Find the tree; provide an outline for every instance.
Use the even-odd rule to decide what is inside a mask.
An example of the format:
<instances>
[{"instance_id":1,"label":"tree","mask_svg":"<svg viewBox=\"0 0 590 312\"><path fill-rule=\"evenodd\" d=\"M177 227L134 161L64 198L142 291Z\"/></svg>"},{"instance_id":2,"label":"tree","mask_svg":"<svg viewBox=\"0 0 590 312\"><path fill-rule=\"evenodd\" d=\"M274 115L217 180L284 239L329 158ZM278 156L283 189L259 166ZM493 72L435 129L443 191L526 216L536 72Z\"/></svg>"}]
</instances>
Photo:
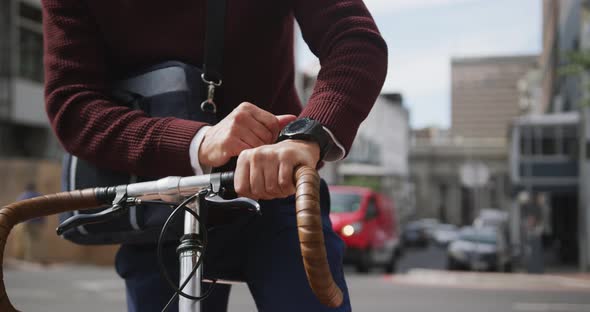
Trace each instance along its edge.
<instances>
[{"instance_id":1,"label":"tree","mask_svg":"<svg viewBox=\"0 0 590 312\"><path fill-rule=\"evenodd\" d=\"M566 58L569 63L559 68L559 75L572 76L576 76L580 78L582 83L583 93L590 94L590 79L583 79L583 75L590 73L590 50L582 50L578 51L571 51L566 53ZM590 98L586 96L586 97L583 96L580 104L584 106L590 106Z\"/></svg>"}]
</instances>

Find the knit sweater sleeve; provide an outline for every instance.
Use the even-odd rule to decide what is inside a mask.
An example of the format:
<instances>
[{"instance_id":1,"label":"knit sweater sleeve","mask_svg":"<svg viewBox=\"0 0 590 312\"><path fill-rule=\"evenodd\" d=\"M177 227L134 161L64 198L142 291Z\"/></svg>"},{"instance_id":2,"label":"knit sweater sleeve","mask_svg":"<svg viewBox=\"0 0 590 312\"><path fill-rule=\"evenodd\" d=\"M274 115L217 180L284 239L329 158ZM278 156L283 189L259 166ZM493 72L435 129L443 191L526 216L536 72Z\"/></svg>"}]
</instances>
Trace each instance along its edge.
<instances>
[{"instance_id":1,"label":"knit sweater sleeve","mask_svg":"<svg viewBox=\"0 0 590 312\"><path fill-rule=\"evenodd\" d=\"M52 128L66 151L99 166L146 176L188 175L192 173L189 156L190 142L203 123L171 118L151 118L142 112L122 106L110 97L108 85L109 77L105 45L97 25L83 1L73 0L43 0L43 17L46 109Z\"/></svg>"},{"instance_id":2,"label":"knit sweater sleeve","mask_svg":"<svg viewBox=\"0 0 590 312\"><path fill-rule=\"evenodd\" d=\"M348 153L361 122L366 118L382 88L387 69L387 46L362 0L294 0L294 13L302 31L303 37L313 53L319 58L321 67L314 90L302 114L303 117L310 117L320 122L332 131Z\"/></svg>"}]
</instances>

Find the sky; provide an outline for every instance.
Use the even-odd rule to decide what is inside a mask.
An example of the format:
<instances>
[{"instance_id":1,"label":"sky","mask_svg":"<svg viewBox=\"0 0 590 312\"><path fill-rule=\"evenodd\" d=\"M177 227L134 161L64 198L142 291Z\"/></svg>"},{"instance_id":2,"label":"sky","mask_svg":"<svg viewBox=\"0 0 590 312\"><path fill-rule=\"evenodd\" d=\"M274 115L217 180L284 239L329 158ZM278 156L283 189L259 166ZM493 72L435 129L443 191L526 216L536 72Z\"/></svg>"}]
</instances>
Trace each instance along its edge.
<instances>
[{"instance_id":1,"label":"sky","mask_svg":"<svg viewBox=\"0 0 590 312\"><path fill-rule=\"evenodd\" d=\"M410 123L413 128L420 128L432 126L447 128L450 123L450 60L455 57L540 54L541 48L542 0L364 0L388 45L389 55L388 73L382 92L400 92L404 98L404 105L410 110ZM316 61L304 44L298 44L297 63L301 69L308 67Z\"/></svg>"}]
</instances>

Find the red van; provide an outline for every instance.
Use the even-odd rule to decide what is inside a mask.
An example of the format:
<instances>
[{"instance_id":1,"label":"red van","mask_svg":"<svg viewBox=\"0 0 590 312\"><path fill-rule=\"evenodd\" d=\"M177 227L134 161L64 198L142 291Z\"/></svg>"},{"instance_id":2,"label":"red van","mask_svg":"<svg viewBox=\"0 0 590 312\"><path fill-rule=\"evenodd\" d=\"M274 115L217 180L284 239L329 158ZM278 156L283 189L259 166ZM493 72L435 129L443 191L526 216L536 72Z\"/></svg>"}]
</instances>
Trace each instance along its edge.
<instances>
[{"instance_id":1,"label":"red van","mask_svg":"<svg viewBox=\"0 0 590 312\"><path fill-rule=\"evenodd\" d=\"M334 229L344 241L347 247L344 259L345 263L354 263L358 272L367 272L374 266L378 265L383 267L388 274L395 271L396 263L401 251L399 246L398 223L392 201L385 196L368 188L349 186L330 186L331 202L331 209L330 218Z\"/></svg>"}]
</instances>

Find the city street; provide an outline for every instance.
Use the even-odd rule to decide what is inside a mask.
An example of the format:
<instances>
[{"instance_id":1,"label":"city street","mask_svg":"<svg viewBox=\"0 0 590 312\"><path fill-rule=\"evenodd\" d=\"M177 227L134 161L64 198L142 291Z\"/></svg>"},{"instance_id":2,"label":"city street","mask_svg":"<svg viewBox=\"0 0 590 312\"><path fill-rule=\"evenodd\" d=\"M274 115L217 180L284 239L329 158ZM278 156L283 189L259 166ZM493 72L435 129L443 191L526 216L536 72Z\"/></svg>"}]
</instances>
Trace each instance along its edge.
<instances>
[{"instance_id":1,"label":"city street","mask_svg":"<svg viewBox=\"0 0 590 312\"><path fill-rule=\"evenodd\" d=\"M132 270L152 261L154 239L171 207L197 191L201 218L183 223L188 234L177 251L202 251L206 260L224 262L214 249L241 263L235 270L219 265L219 276L246 276L252 285L263 312L295 311L312 312L301 304L310 295L299 263L302 252L321 282L329 282L317 260L338 259L340 242L350 250L344 272L353 312L590 312L590 0L495 0L229 1L88 1L82 5L73 0L0 0L0 208L0 236L6 291L15 308L25 312L127 312L126 283L111 266L120 244L147 244L119 254ZM120 269L128 280L131 310L161 310L148 299L169 293L144 286L167 284L166 280ZM246 283L232 286L229 312L258 311ZM231 192L261 201L260 217L250 218L245 200L219 201ZM317 169L323 187L314 191L318 177L299 170L305 164ZM321 204L321 222L311 214L316 198ZM315 251L322 233L327 233L325 250ZM284 183L296 185L295 204L283 198L295 191ZM213 248L205 248L208 233L214 233ZM178 236L174 224L164 241ZM275 301L283 306L268 308L262 301ZM304 247L291 249L298 237ZM183 226L182 211L174 223Z\"/></svg>"},{"instance_id":2,"label":"city street","mask_svg":"<svg viewBox=\"0 0 590 312\"><path fill-rule=\"evenodd\" d=\"M352 300L353 310L382 312L389 311L417 312L421 311L458 312L488 311L493 312L522 311L546 311L583 312L590 311L590 277L578 275L541 275L450 272L435 269L444 267L443 254L434 247L423 250L413 250L406 253L399 266L400 273L393 275L385 275L377 269L367 275L359 275L347 267L348 280ZM23 311L77 311L91 312L106 311L125 311L125 297L123 284L112 269L80 266L55 266L45 269L35 265L13 264L4 275L10 297L14 300L17 307ZM238 285L233 288L230 300L230 311L257 311L245 285Z\"/></svg>"}]
</instances>

